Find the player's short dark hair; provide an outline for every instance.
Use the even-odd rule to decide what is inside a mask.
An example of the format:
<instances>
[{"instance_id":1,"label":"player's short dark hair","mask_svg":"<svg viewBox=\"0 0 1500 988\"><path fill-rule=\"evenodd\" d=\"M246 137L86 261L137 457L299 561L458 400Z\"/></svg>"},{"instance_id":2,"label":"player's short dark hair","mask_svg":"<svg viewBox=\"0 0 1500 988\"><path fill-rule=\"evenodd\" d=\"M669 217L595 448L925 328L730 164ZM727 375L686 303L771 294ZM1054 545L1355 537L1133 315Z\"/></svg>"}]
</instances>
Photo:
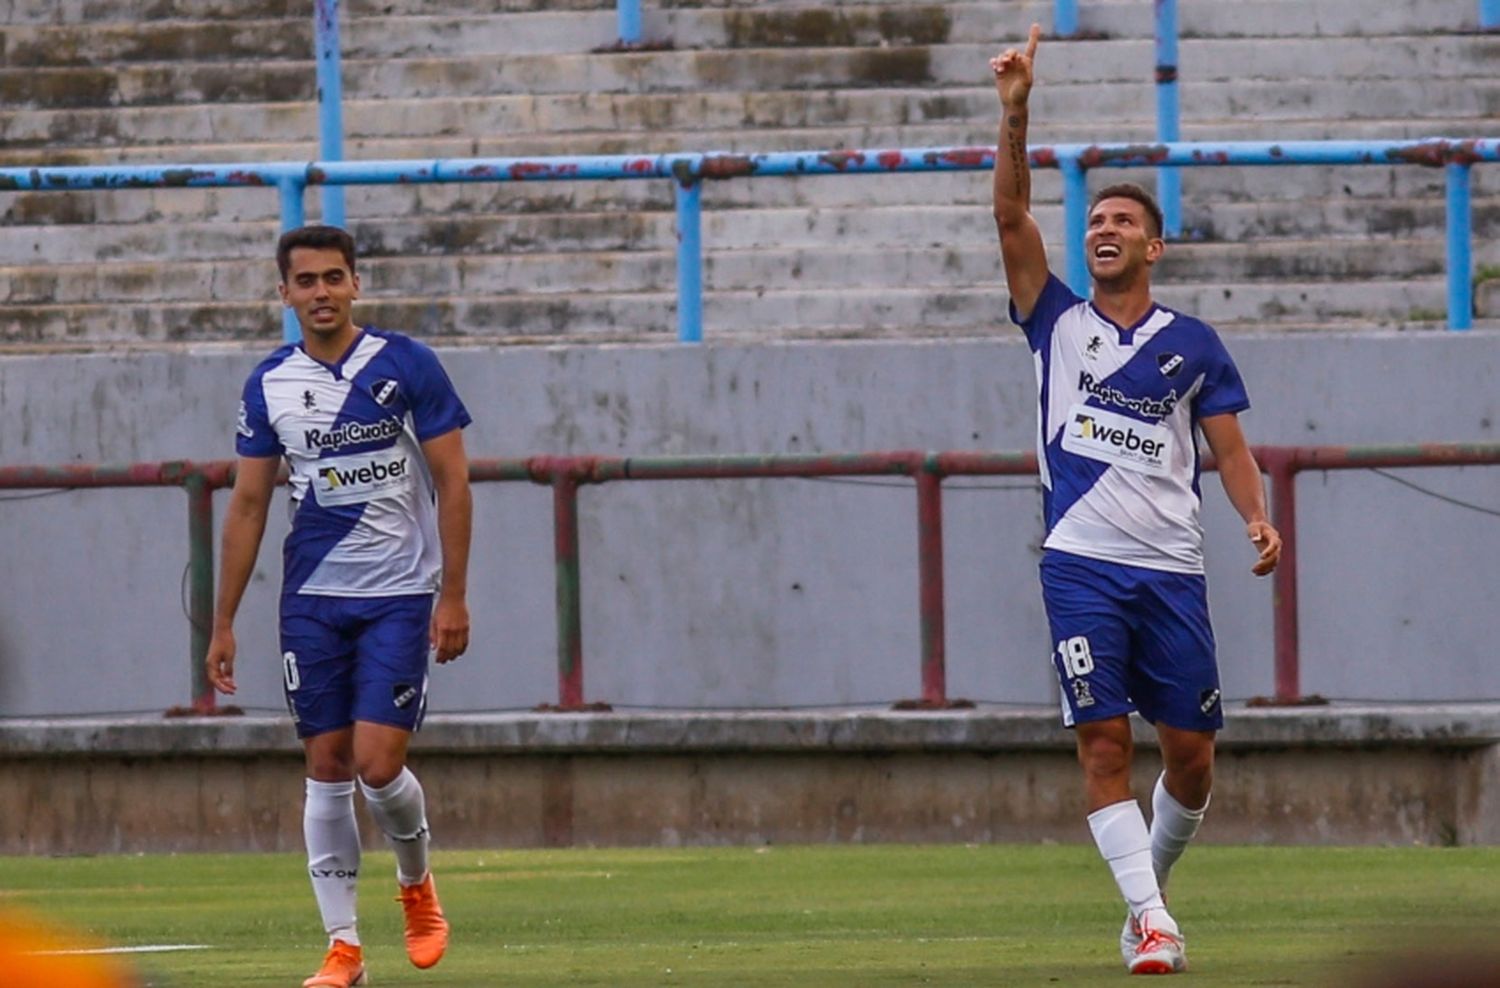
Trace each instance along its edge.
<instances>
[{"instance_id":1,"label":"player's short dark hair","mask_svg":"<svg viewBox=\"0 0 1500 988\"><path fill-rule=\"evenodd\" d=\"M1150 234L1155 237L1161 237L1164 224L1163 213L1155 198L1145 189L1136 183L1118 183L1101 188L1093 197L1088 211L1090 215L1101 201L1111 198L1125 198L1141 203L1154 224L1154 229Z\"/></svg>"},{"instance_id":2,"label":"player's short dark hair","mask_svg":"<svg viewBox=\"0 0 1500 988\"><path fill-rule=\"evenodd\" d=\"M276 252L276 258L281 278L284 282L290 270L291 253L295 248L336 249L341 252L351 274L356 271L355 243L351 235L344 229L328 225L307 225L283 233L279 239Z\"/></svg>"}]
</instances>

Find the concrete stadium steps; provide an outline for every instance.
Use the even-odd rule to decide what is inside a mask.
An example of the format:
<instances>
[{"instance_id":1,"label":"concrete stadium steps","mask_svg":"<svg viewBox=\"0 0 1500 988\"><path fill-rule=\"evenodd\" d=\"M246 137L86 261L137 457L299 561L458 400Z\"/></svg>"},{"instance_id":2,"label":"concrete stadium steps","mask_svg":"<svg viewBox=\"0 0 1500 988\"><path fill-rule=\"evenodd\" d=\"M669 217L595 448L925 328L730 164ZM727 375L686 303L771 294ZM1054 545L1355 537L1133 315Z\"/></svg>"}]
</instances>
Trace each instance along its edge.
<instances>
[{"instance_id":1,"label":"concrete stadium steps","mask_svg":"<svg viewBox=\"0 0 1500 988\"><path fill-rule=\"evenodd\" d=\"M707 151L742 153L951 146L992 146L995 137L993 120L952 123L921 123L889 127L874 126L814 128L650 131L484 137L438 136L412 139L358 138L345 140L346 159L356 160L654 154ZM317 143L310 139L298 142L216 143L61 149L50 147L0 148L0 167L17 167L278 161L306 162L318 158ZM1471 137L1493 126L1490 117L1409 118L1288 121L1267 130L1281 140L1412 140L1433 137ZM1033 144L1155 143L1155 124L1146 120L1114 121L1106 134L1093 124L1052 125L1037 128ZM1222 121L1189 121L1184 124L1183 140L1266 140L1264 133L1247 134L1248 128L1231 119Z\"/></svg>"},{"instance_id":2,"label":"concrete stadium steps","mask_svg":"<svg viewBox=\"0 0 1500 988\"><path fill-rule=\"evenodd\" d=\"M345 58L344 91L352 99L387 99L593 92L681 93L906 86L973 86L984 81L995 44L960 43L930 46L732 49L618 53L508 54L406 58ZM1335 80L1482 79L1500 54L1500 37L1447 35L1430 37L1284 38L1267 45L1217 39L1184 40L1179 47L1184 88L1189 83L1267 79ZM245 57L223 61L181 61L0 69L0 98L14 106L62 108L308 100L314 96L313 62L307 60L257 61ZM1077 41L1052 45L1044 78L1081 83L1138 83L1150 77L1155 52L1149 39L1114 41Z\"/></svg>"},{"instance_id":3,"label":"concrete stadium steps","mask_svg":"<svg viewBox=\"0 0 1500 988\"><path fill-rule=\"evenodd\" d=\"M1256 204L1279 223L1284 216L1273 203L1347 199L1352 210L1372 210L1367 221L1348 232L1381 232L1391 229L1391 217L1419 209L1421 223L1434 222L1433 237L1441 234L1444 173L1438 168L1371 166L1352 168L1310 166L1282 168L1185 168L1182 179L1188 212L1211 223L1213 211L1244 203ZM672 211L675 193L669 180L623 180L358 186L345 187L351 217L426 220L516 214ZM779 208L867 210L872 203L924 207L965 207L986 218L990 212L990 176L987 170L909 175L779 177L710 182L701 193L704 210ZM277 195L265 188L240 187L17 194L0 199L0 223L13 228L47 225L274 221L280 217ZM1500 193L1500 168L1476 168L1472 174L1472 190L1482 224ZM1054 169L1033 175L1033 203L1043 211L1061 201L1061 177ZM1090 178L1094 189L1112 181L1134 181L1153 188L1156 175L1146 168L1099 171ZM308 207L316 214L319 191L309 192ZM22 241L33 233L17 229L10 235Z\"/></svg>"},{"instance_id":4,"label":"concrete stadium steps","mask_svg":"<svg viewBox=\"0 0 1500 988\"><path fill-rule=\"evenodd\" d=\"M674 249L674 214L660 210L498 214L354 219L351 223L369 257L421 255L463 257L496 254ZM823 248L833 251L871 247L918 252L957 246L995 248L996 237L989 211L966 206L896 204L847 209L801 208L707 209L701 229L706 252L753 249ZM1204 241L1223 243L1227 253L1263 248L1279 238L1325 242L1328 250L1341 250L1360 238L1376 238L1369 250L1379 252L1382 240L1393 238L1441 243L1442 203L1419 200L1334 200L1231 203L1202 212L1188 208L1184 223ZM0 265L34 265L68 257L113 263L170 263L174 261L266 259L278 230L275 220L229 223L212 220L163 224L47 224L12 228L0 242ZM1490 200L1474 214L1478 263L1500 262L1500 200ZM1039 205L1034 212L1045 235L1056 244L1063 240L1062 208L1057 205ZM1340 238L1329 239L1330 228L1346 231Z\"/></svg>"},{"instance_id":5,"label":"concrete stadium steps","mask_svg":"<svg viewBox=\"0 0 1500 988\"><path fill-rule=\"evenodd\" d=\"M891 288L882 292L792 288L712 292L704 300L705 332L753 336L775 326L777 336L901 335L916 330L970 333L977 327L1007 328L1005 289L993 286ZM528 338L668 339L675 338L675 296L665 292L574 292L558 294L373 297L360 305L358 319L434 337ZM1275 329L1278 323L1313 325L1326 320L1364 320L1386 326L1437 325L1442 316L1443 289L1429 280L1386 280L1354 290L1331 291L1328 283L1268 283L1162 284L1157 300L1229 328ZM0 343L89 341L108 342L279 338L280 310L275 303L160 303L58 304L32 307L26 321L6 319L0 326Z\"/></svg>"},{"instance_id":6,"label":"concrete stadium steps","mask_svg":"<svg viewBox=\"0 0 1500 988\"><path fill-rule=\"evenodd\" d=\"M1033 20L1051 25L1052 0L864 0L816 5L804 0L645 0L645 34L674 50L595 54L615 39L613 0L489 0L480 12L454 0L345 0L344 16L346 155L358 159L991 145L997 110L985 63ZM309 160L317 156L309 0L0 0L0 165ZM368 253L366 318L435 333L517 337L668 338L675 333L672 195L669 181L349 188L350 221ZM707 332L831 335L988 332L1005 314L986 173L739 180L704 187ZM1386 139L1490 134L1500 110L1500 84L1490 78L1500 38L1476 34L1474 0L1399 0L1369 11L1341 0L1196 0L1181 11L1183 132L1186 140ZM1332 322L1435 326L1446 303L1442 278L1443 183L1440 169L1366 167L1184 169L1185 231L1207 242L1174 244L1160 272L1163 301L1194 308L1226 329L1305 329ZM223 338L280 332L268 252L279 218L275 194L262 188L0 195L0 339L42 340ZM1153 141L1156 130L1149 0L1083 0L1082 39L1045 44L1032 143ZM1500 169L1474 169L1476 263L1500 265ZM1060 178L1040 171L1033 186L1037 215L1061 265ZM1154 182L1149 170L1093 172L1091 187L1129 177Z\"/></svg>"},{"instance_id":7,"label":"concrete stadium steps","mask_svg":"<svg viewBox=\"0 0 1500 988\"><path fill-rule=\"evenodd\" d=\"M313 7L310 0L129 0L128 4L117 0L0 0L0 23L44 25L88 24L124 20L139 22L186 19L224 21L278 19L311 19ZM363 17L396 14L415 16L453 14L455 0L345 0L341 7L346 17ZM614 0L486 0L486 8L496 13L544 10L614 10Z\"/></svg>"},{"instance_id":8,"label":"concrete stadium steps","mask_svg":"<svg viewBox=\"0 0 1500 988\"><path fill-rule=\"evenodd\" d=\"M676 292L676 260L671 250L514 253L506 255L371 258L360 267L364 295L500 295L520 290L528 294L570 293L585 285L594 291ZM1003 279L998 249L992 244L966 244L919 250L878 246L728 249L711 252L705 258L704 287L709 292L791 289L883 288L893 285L942 289L999 283ZM277 272L269 259L247 259L229 263L194 261L171 263L40 265L0 268L0 297L8 305L237 301L260 302L270 296ZM1425 240L1355 241L1321 252L1324 242L1269 242L1261 244L1183 244L1171 246L1158 271L1162 285L1217 279L1231 282L1348 280L1440 276L1443 269L1443 244ZM1061 245L1049 245L1052 256L1061 256Z\"/></svg>"},{"instance_id":9,"label":"concrete stadium steps","mask_svg":"<svg viewBox=\"0 0 1500 988\"><path fill-rule=\"evenodd\" d=\"M898 1L812 4L804 0L775 0L770 3L650 3L642 6L643 36L685 48L776 45L826 46L830 43L943 43L958 40L1005 40L1022 36L1032 20L1051 27L1053 0L1012 0L1000 5L984 0L905 4ZM612 0L500 0L484 4L487 13L458 15L450 1L345 3L345 45L354 54L394 42L382 34L396 23L409 46L436 45L506 18L530 51L590 49L616 41ZM1184 37L1371 36L1378 34L1453 33L1478 29L1477 5L1468 0L1428 0L1420 4L1384 3L1372 8L1342 0L1194 0L1178 13ZM43 46L67 45L69 28L116 24L144 24L140 42L120 41L100 58L177 42L171 31L211 34L201 21L235 25L238 40L240 25L276 24L284 38L307 39L313 34L307 0L191 0L133 4L128 16L121 16L121 4L98 0L14 0L0 4L4 24L22 27ZM1092 37L1150 37L1153 5L1147 0L1103 0L1080 4L1080 28ZM204 37L205 45L226 45L220 38Z\"/></svg>"},{"instance_id":10,"label":"concrete stadium steps","mask_svg":"<svg viewBox=\"0 0 1500 988\"><path fill-rule=\"evenodd\" d=\"M706 130L741 134L804 129L829 134L834 147L848 144L842 133L922 125L951 125L994 138L998 106L991 86L767 91L744 93L639 94L595 93L347 101L344 114L346 142L411 141L427 137L477 139L511 135L521 148L530 140L634 133L679 133L690 137ZM262 144L316 139L317 108L307 101L272 103L0 111L0 137L7 149L32 148L51 154L80 147L103 151L157 146ZM1500 79L1469 80L1370 80L1361 84L1368 101L1332 119L1321 99L1323 84L1299 80L1257 80L1193 83L1181 121L1188 130L1234 121L1240 139L1254 139L1255 132L1280 136L1286 123L1420 121L1435 105L1468 136L1500 114ZM1040 136L1065 125L1087 142L1114 140L1126 122L1132 137L1155 138L1155 91L1148 82L1064 84L1037 90L1034 107ZM1275 129L1263 123L1248 135L1241 119L1247 115L1276 121Z\"/></svg>"},{"instance_id":11,"label":"concrete stadium steps","mask_svg":"<svg viewBox=\"0 0 1500 988\"><path fill-rule=\"evenodd\" d=\"M681 49L730 49L776 47L901 47L963 43L1007 44L1023 36L1029 22L1051 23L1053 0L1006 5L1002 16L989 4L953 3L747 8L661 9L649 4L643 12L643 33L649 40ZM199 60L305 60L314 34L310 16L265 19L245 17L183 20L8 24L0 32L6 43L8 65L37 67L192 59ZM350 58L409 58L433 55L488 57L503 53L562 54L605 48L618 40L613 6L594 10L548 10L502 14L373 14L348 17L341 29L342 50ZM1183 37L1382 36L1428 32L1453 33L1474 25L1474 10L1433 3L1422 18L1397 5L1385 19L1356 16L1348 4L1324 3L1321 10L1305 10L1310 4L1251 2L1205 14L1197 4L1188 4L1180 19ZM1091 40L1152 38L1152 9L1148 3L1112 3L1083 8L1082 28Z\"/></svg>"}]
</instances>

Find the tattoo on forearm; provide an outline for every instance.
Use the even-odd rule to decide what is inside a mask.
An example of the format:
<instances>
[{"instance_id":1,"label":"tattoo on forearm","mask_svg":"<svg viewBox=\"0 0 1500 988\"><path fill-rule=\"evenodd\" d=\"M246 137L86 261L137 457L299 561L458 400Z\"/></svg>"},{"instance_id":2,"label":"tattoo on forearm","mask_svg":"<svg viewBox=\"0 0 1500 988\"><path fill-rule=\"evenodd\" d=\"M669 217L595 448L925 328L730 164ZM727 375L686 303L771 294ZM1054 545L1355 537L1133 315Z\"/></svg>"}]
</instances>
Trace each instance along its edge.
<instances>
[{"instance_id":1,"label":"tattoo on forearm","mask_svg":"<svg viewBox=\"0 0 1500 988\"><path fill-rule=\"evenodd\" d=\"M1015 130L1008 134L1009 151L1011 159L1011 165L1014 175L1014 193L1018 198L1022 196L1024 191L1024 181L1027 176L1028 162L1024 136Z\"/></svg>"}]
</instances>

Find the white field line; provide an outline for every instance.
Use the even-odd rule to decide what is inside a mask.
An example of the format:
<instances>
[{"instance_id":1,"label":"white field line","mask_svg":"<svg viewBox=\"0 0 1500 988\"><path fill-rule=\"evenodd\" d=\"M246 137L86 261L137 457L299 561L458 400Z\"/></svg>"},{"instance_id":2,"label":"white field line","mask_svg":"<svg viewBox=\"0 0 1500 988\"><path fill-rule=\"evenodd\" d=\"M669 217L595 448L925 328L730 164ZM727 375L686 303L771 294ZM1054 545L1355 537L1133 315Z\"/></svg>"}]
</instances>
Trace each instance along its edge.
<instances>
[{"instance_id":1,"label":"white field line","mask_svg":"<svg viewBox=\"0 0 1500 988\"><path fill-rule=\"evenodd\" d=\"M210 945L180 944L170 944L168 945L149 945L114 947L50 950L32 952L30 956L60 956L138 954L159 953L208 949Z\"/></svg>"}]
</instances>

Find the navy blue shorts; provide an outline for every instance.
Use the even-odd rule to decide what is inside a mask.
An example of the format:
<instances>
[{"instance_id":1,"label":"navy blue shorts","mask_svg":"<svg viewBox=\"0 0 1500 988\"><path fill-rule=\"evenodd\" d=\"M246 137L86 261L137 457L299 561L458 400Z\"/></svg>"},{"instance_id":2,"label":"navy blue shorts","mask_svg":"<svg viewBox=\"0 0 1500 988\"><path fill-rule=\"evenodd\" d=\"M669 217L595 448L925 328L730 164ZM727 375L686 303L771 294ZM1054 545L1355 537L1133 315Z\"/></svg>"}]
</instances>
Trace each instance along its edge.
<instances>
[{"instance_id":1,"label":"navy blue shorts","mask_svg":"<svg viewBox=\"0 0 1500 988\"><path fill-rule=\"evenodd\" d=\"M433 597L429 595L363 598L286 594L281 598L281 642L285 696L300 739L348 727L357 720L416 731L425 712Z\"/></svg>"},{"instance_id":2,"label":"navy blue shorts","mask_svg":"<svg viewBox=\"0 0 1500 988\"><path fill-rule=\"evenodd\" d=\"M1138 711L1147 721L1185 730L1212 731L1223 727L1220 686L1204 576L1115 564L1048 549L1039 568L1053 644L1052 658L1061 688L1064 726L1102 720Z\"/></svg>"}]
</instances>

